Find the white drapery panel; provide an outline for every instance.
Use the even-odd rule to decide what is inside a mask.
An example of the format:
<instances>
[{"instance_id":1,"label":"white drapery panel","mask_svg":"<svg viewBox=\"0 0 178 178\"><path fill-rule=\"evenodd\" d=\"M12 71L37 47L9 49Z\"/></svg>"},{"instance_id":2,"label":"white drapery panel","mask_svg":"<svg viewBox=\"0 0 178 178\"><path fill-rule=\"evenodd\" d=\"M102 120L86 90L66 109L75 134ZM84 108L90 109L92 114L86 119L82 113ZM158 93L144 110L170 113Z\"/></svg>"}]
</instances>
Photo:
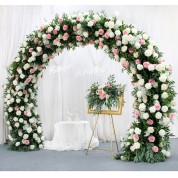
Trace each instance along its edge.
<instances>
[{"instance_id":1,"label":"white drapery panel","mask_svg":"<svg viewBox=\"0 0 178 178\"><path fill-rule=\"evenodd\" d=\"M105 10L108 16L112 16L114 11L118 11L121 19L122 19L127 23L133 23L137 25L138 29L146 31L150 35L152 39L156 40L161 51L163 51L165 60L169 63L172 63L174 68L178 68L177 54L178 24L176 18L178 15L178 6L0 6L0 35L1 39L0 48L0 87L5 82L6 74L5 68L12 62L17 52L19 44L25 39L25 35L29 34L33 30L38 26L44 23L44 19L51 20L56 13L62 14L63 12L71 14L75 11L84 11L89 10L100 11L101 9ZM124 107L123 118L115 119L116 124L119 130L118 135L124 134L126 128L132 119L132 105L133 99L130 94L131 86L127 74L121 74L119 67L119 65L110 60L106 57L102 57L103 54L90 47L87 47L83 49L78 49L75 54L71 52L66 52L54 60L56 62L60 72L51 74L53 73L48 68L44 75L44 79L40 81L40 90L38 100L39 106L39 110L43 124L44 131L48 139L51 139L53 123L59 120L65 120L66 118L65 114L67 109L66 106L69 109L76 107L76 110L80 110L81 120L93 120L89 118L91 117L86 115L87 107L85 98L82 97L86 95L86 90L93 81L105 82L107 74L112 73L116 73L117 79L119 83L127 83L128 80L127 90L125 96L127 102ZM3 113L2 88L0 90L0 144L4 143L5 137L5 125L3 117ZM106 140L109 136L108 129L105 129L108 125L106 118L102 118L102 123L98 129L97 135L103 140ZM175 118L175 125L171 129L174 134L178 137L178 122ZM175 86L177 92L178 88L178 71L174 70L173 77L176 82ZM100 71L100 74L96 72L93 74L83 74L84 69L91 70ZM102 72L101 68L106 68L107 72L100 76ZM75 71L79 72L74 76L73 77ZM176 97L176 101L178 102L178 97ZM66 99L62 99L64 95ZM70 94L64 94L68 92Z\"/></svg>"}]
</instances>

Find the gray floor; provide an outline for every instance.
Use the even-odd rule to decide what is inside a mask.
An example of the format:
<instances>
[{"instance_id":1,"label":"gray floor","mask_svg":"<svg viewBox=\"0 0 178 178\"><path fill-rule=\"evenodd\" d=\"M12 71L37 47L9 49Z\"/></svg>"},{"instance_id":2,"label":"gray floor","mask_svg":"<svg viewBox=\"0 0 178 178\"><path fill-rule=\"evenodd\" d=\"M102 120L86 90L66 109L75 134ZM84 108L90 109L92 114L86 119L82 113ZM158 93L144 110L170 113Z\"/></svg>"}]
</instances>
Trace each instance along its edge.
<instances>
[{"instance_id":1,"label":"gray floor","mask_svg":"<svg viewBox=\"0 0 178 178\"><path fill-rule=\"evenodd\" d=\"M117 160L112 160L109 152L99 151L90 151L88 156L86 156L84 151L68 151L60 152L56 151L42 150L34 152L19 152L11 151L7 150L7 145L0 145L0 171L178 171L178 139L171 139L171 143L172 153L171 157L164 162L151 164L147 163L138 163L128 162ZM101 143L99 147L107 148L111 145L108 143Z\"/></svg>"}]
</instances>

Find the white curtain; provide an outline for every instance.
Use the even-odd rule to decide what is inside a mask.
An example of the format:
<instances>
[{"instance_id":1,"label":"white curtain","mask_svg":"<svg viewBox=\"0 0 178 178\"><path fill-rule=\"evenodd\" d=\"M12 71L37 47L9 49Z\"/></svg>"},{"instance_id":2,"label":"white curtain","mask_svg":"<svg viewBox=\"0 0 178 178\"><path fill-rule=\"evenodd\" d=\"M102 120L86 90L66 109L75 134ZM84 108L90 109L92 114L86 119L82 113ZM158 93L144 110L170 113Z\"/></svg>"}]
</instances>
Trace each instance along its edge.
<instances>
[{"instance_id":1,"label":"white curtain","mask_svg":"<svg viewBox=\"0 0 178 178\"><path fill-rule=\"evenodd\" d=\"M103 52L97 51L90 46L83 48L79 48L74 52L70 51L66 51L60 56L55 58L45 72L44 77L39 83L40 88L38 97L39 113L42 119L44 132L47 138L51 140L53 133L53 124L59 121L67 119L66 112L68 110L73 110L78 112L81 120L89 120L92 126L94 120L91 115L87 115L86 91L89 87L91 83L97 81L104 84L109 74L115 74L117 79L118 83L127 84L125 96L126 103L125 104L122 116L114 116L115 123L118 136L124 135L129 123L132 121L132 110L133 99L131 96L132 87L130 84L129 78L126 73L121 73L119 64L109 59ZM174 68L173 77L176 82L175 85L177 91L178 87L178 71L175 69L178 68L177 53L178 23L176 19L178 15L178 6L0 6L0 35L1 39L0 48L0 87L5 82L6 74L5 68L11 63L15 56L19 45L25 39L25 35L29 34L33 30L38 26L45 23L44 18L49 21L53 18L56 13L62 14L63 12L71 14L75 11L81 11L92 10L96 11L105 10L109 17L115 14L113 12L118 11L120 15L119 17L127 23L133 23L137 25L138 29L142 30L148 33L152 39L156 40L161 51L163 51L165 60L169 63L172 63ZM109 121L106 117L102 116L97 132L98 137L104 141L109 139ZM0 143L3 144L5 140L6 130L3 115L2 87L0 90ZM172 132L178 137L178 130L176 129L178 125L178 122L175 118L175 124L171 128ZM52 72L56 65L58 72ZM176 97L176 101L178 101L178 97Z\"/></svg>"}]
</instances>

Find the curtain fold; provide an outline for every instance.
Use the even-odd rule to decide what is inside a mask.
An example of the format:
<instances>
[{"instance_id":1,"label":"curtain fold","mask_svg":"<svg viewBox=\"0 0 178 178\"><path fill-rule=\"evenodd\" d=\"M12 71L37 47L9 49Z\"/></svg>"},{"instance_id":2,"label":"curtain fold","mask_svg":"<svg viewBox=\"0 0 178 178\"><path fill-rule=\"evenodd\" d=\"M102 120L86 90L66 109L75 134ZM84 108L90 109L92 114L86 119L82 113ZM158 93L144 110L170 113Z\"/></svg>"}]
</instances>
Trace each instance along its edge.
<instances>
[{"instance_id":1,"label":"curtain fold","mask_svg":"<svg viewBox=\"0 0 178 178\"><path fill-rule=\"evenodd\" d=\"M133 99L131 95L132 87L128 75L125 73L121 73L121 68L120 64L113 61L102 51L97 51L90 45L84 48L78 48L75 52L69 51L64 51L64 53L54 59L44 73L44 78L39 81L38 104L38 111L41 117L43 124L43 129L47 139L51 139L53 135L53 127L56 122L68 119L67 111L75 113L79 120L89 120L92 127L94 123L93 116L87 114L86 90L90 87L91 83L98 81L100 83L105 83L109 74L115 74L118 83L127 84L125 95L126 104L125 102L122 116L114 116L114 120L116 127L117 137L124 136L129 124L133 120L132 115L133 108L132 110ZM137 25L138 29L147 32L152 39L157 41L158 46L164 53L164 58L167 63L172 63L174 68L173 75L175 82L176 92L178 89L178 69L177 55L178 23L176 19L178 15L178 6L0 6L0 37L1 41L0 46L0 87L4 84L7 76L6 72L6 68L14 59L17 53L20 44L26 38L24 37L46 21L45 20L49 21L54 17L56 13L61 14L66 13L71 14L75 11L84 11L89 10L100 11L101 9L105 10L108 16L113 16L115 11L119 12L119 17L127 23L132 23ZM105 141L109 139L109 120L106 116L102 116L96 134L101 140ZM2 86L0 89L0 144L4 144L7 132L3 115L3 97ZM178 138L178 132L177 128L178 124L178 120L175 119L175 124L171 126L171 130ZM57 68L58 72L54 72L54 68ZM176 96L176 101L178 104L178 96Z\"/></svg>"}]
</instances>

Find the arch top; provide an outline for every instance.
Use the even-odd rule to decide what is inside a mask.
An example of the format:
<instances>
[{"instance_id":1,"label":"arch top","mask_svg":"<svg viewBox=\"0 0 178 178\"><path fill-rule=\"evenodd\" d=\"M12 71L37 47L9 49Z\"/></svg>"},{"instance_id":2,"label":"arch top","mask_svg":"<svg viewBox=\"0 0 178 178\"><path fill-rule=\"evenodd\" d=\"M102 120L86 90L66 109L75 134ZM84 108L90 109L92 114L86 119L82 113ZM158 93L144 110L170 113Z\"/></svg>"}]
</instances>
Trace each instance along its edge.
<instances>
[{"instance_id":1,"label":"arch top","mask_svg":"<svg viewBox=\"0 0 178 178\"><path fill-rule=\"evenodd\" d=\"M93 11L76 13L69 17L66 13L61 17L57 16L49 23L41 26L30 34L22 44L16 58L8 68L8 75L7 82L4 86L4 115L7 121L7 124L10 131L9 138L11 142L9 148L13 150L26 151L31 151L43 148L44 137L42 132L42 128L39 116L36 109L37 105L35 98L37 94L37 81L42 75L43 70L46 68L50 60L56 55L61 53L65 49L75 49L75 47L83 47L86 45L93 45L97 49L102 49L108 54L110 58L122 63L123 69L127 71L131 78L134 89L132 93L135 98L134 111L134 116L136 119L131 125L124 139L122 139L122 147L116 158L124 160L135 161L156 162L163 161L170 156L169 147L169 138L170 134L169 123L173 121L175 110L175 105L174 98L176 94L173 87L174 83L171 77L172 67L164 62L162 55L155 43L146 33L138 30L134 24L127 24L115 17L108 17L105 12L94 13Z\"/></svg>"}]
</instances>

